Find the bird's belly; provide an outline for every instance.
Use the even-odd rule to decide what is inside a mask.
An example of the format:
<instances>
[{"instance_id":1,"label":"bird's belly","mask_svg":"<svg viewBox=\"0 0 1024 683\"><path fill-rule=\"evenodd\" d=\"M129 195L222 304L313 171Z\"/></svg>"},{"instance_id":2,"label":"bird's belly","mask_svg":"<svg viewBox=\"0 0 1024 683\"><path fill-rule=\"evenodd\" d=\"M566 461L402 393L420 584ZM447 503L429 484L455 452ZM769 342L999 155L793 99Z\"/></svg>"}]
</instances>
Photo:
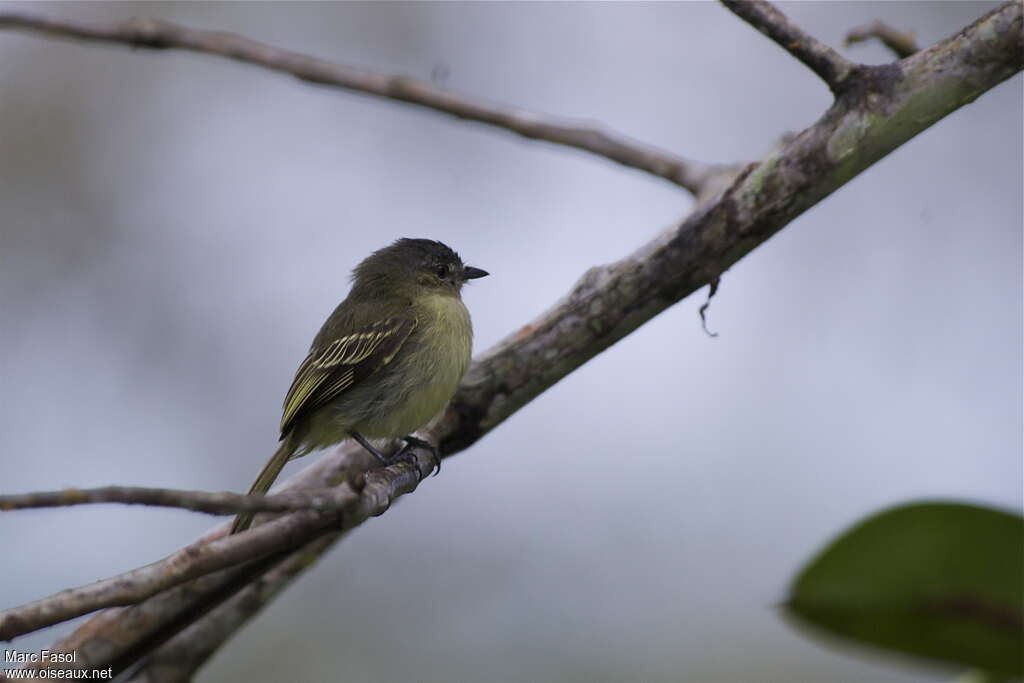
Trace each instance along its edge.
<instances>
[{"instance_id":1,"label":"bird's belly","mask_svg":"<svg viewBox=\"0 0 1024 683\"><path fill-rule=\"evenodd\" d=\"M415 387L404 393L405 400L397 402L388 409L363 419L354 429L370 439L384 438L393 438L410 434L426 424L442 410L446 407L458 384L458 378L440 377L434 381ZM390 402L385 399L384 403Z\"/></svg>"}]
</instances>

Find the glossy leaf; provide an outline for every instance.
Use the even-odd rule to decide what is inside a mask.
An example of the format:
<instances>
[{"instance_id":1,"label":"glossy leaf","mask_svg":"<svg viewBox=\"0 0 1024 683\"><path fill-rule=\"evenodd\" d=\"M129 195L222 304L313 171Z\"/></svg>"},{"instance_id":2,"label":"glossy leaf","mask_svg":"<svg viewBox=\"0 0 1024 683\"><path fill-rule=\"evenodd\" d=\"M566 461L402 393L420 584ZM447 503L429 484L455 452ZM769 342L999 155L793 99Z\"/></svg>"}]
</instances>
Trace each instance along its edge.
<instances>
[{"instance_id":1,"label":"glossy leaf","mask_svg":"<svg viewBox=\"0 0 1024 683\"><path fill-rule=\"evenodd\" d=\"M1024 674L1024 519L1015 514L966 504L936 502L906 505L886 510L863 521L836 539L802 570L792 585L786 611L799 621L843 638L921 657L1019 676Z\"/></svg>"}]
</instances>

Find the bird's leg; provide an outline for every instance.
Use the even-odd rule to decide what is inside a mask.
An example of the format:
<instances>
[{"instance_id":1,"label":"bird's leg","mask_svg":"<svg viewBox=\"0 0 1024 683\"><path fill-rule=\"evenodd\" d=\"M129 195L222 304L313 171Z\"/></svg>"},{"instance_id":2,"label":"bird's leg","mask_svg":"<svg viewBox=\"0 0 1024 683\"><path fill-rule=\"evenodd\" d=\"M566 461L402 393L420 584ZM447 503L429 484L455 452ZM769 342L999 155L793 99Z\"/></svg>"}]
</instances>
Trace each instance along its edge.
<instances>
[{"instance_id":1,"label":"bird's leg","mask_svg":"<svg viewBox=\"0 0 1024 683\"><path fill-rule=\"evenodd\" d=\"M354 439L365 449L372 455L384 466L391 464L388 457L384 455L370 443L359 433L353 430L348 432L350 436Z\"/></svg>"},{"instance_id":2,"label":"bird's leg","mask_svg":"<svg viewBox=\"0 0 1024 683\"><path fill-rule=\"evenodd\" d=\"M411 436L401 437L405 442L404 446L390 456L385 456L359 433L351 430L348 434L380 462L382 466L388 466L403 461L410 462L418 471L418 464L415 454L411 451L415 448L422 448L430 452L434 460L437 472L440 472L440 457L438 449L428 442Z\"/></svg>"}]
</instances>

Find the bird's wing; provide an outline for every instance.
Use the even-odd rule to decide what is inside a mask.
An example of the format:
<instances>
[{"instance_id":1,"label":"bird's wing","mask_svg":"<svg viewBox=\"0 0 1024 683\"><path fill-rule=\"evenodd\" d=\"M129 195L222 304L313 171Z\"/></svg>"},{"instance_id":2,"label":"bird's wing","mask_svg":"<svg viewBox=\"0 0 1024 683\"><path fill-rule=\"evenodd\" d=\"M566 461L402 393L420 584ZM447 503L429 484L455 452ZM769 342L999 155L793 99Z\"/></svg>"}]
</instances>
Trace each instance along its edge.
<instances>
[{"instance_id":1,"label":"bird's wing","mask_svg":"<svg viewBox=\"0 0 1024 683\"><path fill-rule=\"evenodd\" d=\"M389 318L375 322L352 333L315 347L301 364L285 399L281 424L282 435L287 435L299 417L326 405L363 379L371 375L393 359L416 325L416 319Z\"/></svg>"}]
</instances>

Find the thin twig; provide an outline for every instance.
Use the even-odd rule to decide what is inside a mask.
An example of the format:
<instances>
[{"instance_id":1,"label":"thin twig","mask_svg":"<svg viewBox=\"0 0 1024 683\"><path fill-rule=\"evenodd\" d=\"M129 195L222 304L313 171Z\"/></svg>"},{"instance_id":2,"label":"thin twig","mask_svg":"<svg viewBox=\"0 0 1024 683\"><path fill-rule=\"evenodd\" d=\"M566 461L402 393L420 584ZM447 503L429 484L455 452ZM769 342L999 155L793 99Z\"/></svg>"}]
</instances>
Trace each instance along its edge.
<instances>
[{"instance_id":1,"label":"thin twig","mask_svg":"<svg viewBox=\"0 0 1024 683\"><path fill-rule=\"evenodd\" d=\"M249 591L248 586L265 572L277 566L283 560L278 554L256 562L224 569L160 593L143 602L126 607L116 607L103 610L51 646L50 650L75 653L76 663L65 668L104 668L112 666L115 671L122 672L170 638L180 642L182 629L190 623L198 623L205 613L230 598L235 606L226 612L218 611L220 621L231 620L235 627L260 609L276 592L275 583L258 582L268 591ZM350 471L363 471L374 462L362 448L349 443L324 454L304 469L291 476L280 486L287 491L305 488L322 488L335 485L336 480L351 479ZM323 552L345 534L332 532L291 553L282 553L289 561L300 555L307 564L311 563L307 549L317 547ZM231 524L226 522L205 533L201 540L209 541L227 536ZM231 596L244 589L248 598L237 604ZM433 458L423 457L420 470L426 472ZM288 582L282 579L277 588L283 588ZM194 649L203 650L203 644L193 644Z\"/></svg>"},{"instance_id":2,"label":"thin twig","mask_svg":"<svg viewBox=\"0 0 1024 683\"><path fill-rule=\"evenodd\" d=\"M485 123L526 137L579 149L667 180L697 195L709 178L720 172L721 167L697 162L584 122L561 119L548 115L468 97L438 88L426 81L333 63L295 52L281 49L231 33L191 29L157 19L135 19L111 24L92 24L16 12L0 12L0 28L17 28L54 36L156 49L180 49L219 56L291 74L304 81L393 99L432 109L459 118Z\"/></svg>"},{"instance_id":3,"label":"thin twig","mask_svg":"<svg viewBox=\"0 0 1024 683\"><path fill-rule=\"evenodd\" d=\"M194 578L255 559L311 540L317 528L314 521L323 526L329 523L330 518L312 511L294 513L256 528L249 533L238 534L210 542L197 541L177 551L163 560L87 585L64 590L42 599L0 612L0 642L103 608L137 603L155 594Z\"/></svg>"},{"instance_id":4,"label":"thin twig","mask_svg":"<svg viewBox=\"0 0 1024 683\"><path fill-rule=\"evenodd\" d=\"M773 5L765 0L721 0L722 4L738 16L775 42L823 79L833 92L837 94L848 77L855 71L856 65L843 57L830 47L804 31L794 24L779 10Z\"/></svg>"},{"instance_id":5,"label":"thin twig","mask_svg":"<svg viewBox=\"0 0 1024 683\"><path fill-rule=\"evenodd\" d=\"M339 513L301 510L257 526L248 532L210 540L201 538L160 561L87 585L62 591L31 603L0 612L0 642L106 607L135 604L155 594L194 578L303 544L324 533L324 529ZM414 489L422 476L421 463L417 461L415 470L405 463L367 472L363 477L362 488L356 492L348 481L333 490L331 509L340 510L341 521L332 525L334 529L354 527L369 517L382 514L398 496Z\"/></svg>"},{"instance_id":6,"label":"thin twig","mask_svg":"<svg viewBox=\"0 0 1024 683\"><path fill-rule=\"evenodd\" d=\"M178 508L215 515L227 515L242 512L282 512L309 509L326 513L341 511L350 501L330 490L314 491L295 491L270 495L262 494L245 495L231 492L213 492L137 487L110 486L90 489L69 489L18 494L0 495L0 511L107 503Z\"/></svg>"},{"instance_id":7,"label":"thin twig","mask_svg":"<svg viewBox=\"0 0 1024 683\"><path fill-rule=\"evenodd\" d=\"M899 58L906 58L920 50L913 33L900 31L879 20L870 23L850 30L845 37L844 45L848 47L854 44L863 42L875 37L888 48Z\"/></svg>"},{"instance_id":8,"label":"thin twig","mask_svg":"<svg viewBox=\"0 0 1024 683\"><path fill-rule=\"evenodd\" d=\"M133 604L190 579L253 560L282 550L282 544L293 547L310 539L315 531L329 522L330 518L312 511L305 511L281 518L260 526L247 533L215 539L202 539L185 547L161 561L88 585L65 590L38 601L0 612L0 640L9 640L19 635L106 607ZM344 496L350 509L359 499L359 495L346 487Z\"/></svg>"}]
</instances>

